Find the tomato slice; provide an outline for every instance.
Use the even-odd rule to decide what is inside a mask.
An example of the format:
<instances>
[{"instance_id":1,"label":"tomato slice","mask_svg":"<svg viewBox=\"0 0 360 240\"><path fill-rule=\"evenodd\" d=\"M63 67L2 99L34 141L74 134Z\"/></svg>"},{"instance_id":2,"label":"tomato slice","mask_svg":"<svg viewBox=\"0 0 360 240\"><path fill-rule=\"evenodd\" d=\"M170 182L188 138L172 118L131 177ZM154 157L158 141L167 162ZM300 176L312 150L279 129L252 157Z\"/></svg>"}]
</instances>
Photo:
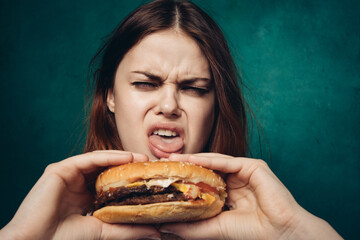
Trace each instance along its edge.
<instances>
[{"instance_id":1,"label":"tomato slice","mask_svg":"<svg viewBox=\"0 0 360 240\"><path fill-rule=\"evenodd\" d=\"M202 182L195 184L197 186L203 190L201 191L205 193L212 192L218 194L218 190L216 188Z\"/></svg>"}]
</instances>

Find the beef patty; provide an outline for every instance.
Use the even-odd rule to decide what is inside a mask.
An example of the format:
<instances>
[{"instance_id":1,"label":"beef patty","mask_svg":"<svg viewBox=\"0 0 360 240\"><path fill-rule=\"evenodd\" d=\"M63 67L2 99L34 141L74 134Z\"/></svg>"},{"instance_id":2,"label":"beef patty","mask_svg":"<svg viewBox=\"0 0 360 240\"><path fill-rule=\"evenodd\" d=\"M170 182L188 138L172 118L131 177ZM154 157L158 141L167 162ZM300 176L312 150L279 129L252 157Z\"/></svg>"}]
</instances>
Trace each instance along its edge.
<instances>
[{"instance_id":1,"label":"beef patty","mask_svg":"<svg viewBox=\"0 0 360 240\"><path fill-rule=\"evenodd\" d=\"M140 186L127 187L111 188L107 191L100 194L94 203L94 211L105 206L135 205L142 204L146 204L162 202L177 201L187 200L186 199L182 192L178 191L175 187L171 186L165 188L160 186L152 186L148 188L145 184Z\"/></svg>"}]
</instances>

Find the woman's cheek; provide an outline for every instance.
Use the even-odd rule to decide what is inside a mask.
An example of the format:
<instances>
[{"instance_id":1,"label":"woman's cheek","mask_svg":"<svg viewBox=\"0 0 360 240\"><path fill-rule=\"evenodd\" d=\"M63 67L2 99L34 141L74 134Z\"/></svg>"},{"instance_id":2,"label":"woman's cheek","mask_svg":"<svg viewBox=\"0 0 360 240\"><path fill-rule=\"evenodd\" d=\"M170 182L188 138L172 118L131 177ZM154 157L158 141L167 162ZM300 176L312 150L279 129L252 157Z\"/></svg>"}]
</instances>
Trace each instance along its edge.
<instances>
[{"instance_id":1,"label":"woman's cheek","mask_svg":"<svg viewBox=\"0 0 360 240\"><path fill-rule=\"evenodd\" d=\"M209 101L204 101L194 102L188 105L187 111L188 129L189 138L188 145L189 145L187 151L190 151L187 153L202 152L210 136L213 127L214 121L214 108L211 99L207 100Z\"/></svg>"}]
</instances>

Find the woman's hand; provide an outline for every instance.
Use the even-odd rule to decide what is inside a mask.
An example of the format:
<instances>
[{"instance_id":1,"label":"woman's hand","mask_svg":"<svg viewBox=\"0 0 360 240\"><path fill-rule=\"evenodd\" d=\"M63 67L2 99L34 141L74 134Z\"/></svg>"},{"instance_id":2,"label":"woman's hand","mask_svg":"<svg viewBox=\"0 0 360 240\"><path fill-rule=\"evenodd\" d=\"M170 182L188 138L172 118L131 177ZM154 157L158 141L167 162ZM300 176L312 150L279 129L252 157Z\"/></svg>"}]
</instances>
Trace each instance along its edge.
<instances>
[{"instance_id":1,"label":"woman's hand","mask_svg":"<svg viewBox=\"0 0 360 240\"><path fill-rule=\"evenodd\" d=\"M92 216L84 216L90 208L94 198L89 190L89 182L93 184L96 176L100 170L107 166L123 164L134 161L147 161L148 159L145 155L135 154L127 152L117 151L96 151L89 153L79 155L48 166L44 173L29 193L19 208L11 222L0 231L0 239L126 239L149 238L159 238L159 234L155 228L149 226L110 224L105 223Z\"/></svg>"},{"instance_id":2,"label":"woman's hand","mask_svg":"<svg viewBox=\"0 0 360 240\"><path fill-rule=\"evenodd\" d=\"M341 239L341 237L324 221L312 215L299 206L288 190L273 173L264 161L246 158L236 158L224 155L212 153L202 153L204 154L186 155L171 155L170 160L190 162L227 174L227 179L226 177L228 197L226 203L230 210L224 212L213 218L206 220L192 223L172 224L163 225L159 230L163 232L173 233L187 239Z\"/></svg>"}]
</instances>

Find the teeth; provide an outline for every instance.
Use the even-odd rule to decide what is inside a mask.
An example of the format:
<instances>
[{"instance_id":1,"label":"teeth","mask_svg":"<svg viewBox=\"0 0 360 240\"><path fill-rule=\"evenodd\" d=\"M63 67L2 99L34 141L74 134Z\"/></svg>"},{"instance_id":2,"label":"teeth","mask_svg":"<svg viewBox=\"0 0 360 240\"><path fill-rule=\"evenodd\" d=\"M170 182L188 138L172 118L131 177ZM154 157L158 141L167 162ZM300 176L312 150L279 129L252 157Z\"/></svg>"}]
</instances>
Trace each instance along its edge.
<instances>
[{"instance_id":1,"label":"teeth","mask_svg":"<svg viewBox=\"0 0 360 240\"><path fill-rule=\"evenodd\" d=\"M177 133L170 130L157 129L159 130L155 130L153 133L153 134L161 136L172 137L174 137L178 135Z\"/></svg>"}]
</instances>

